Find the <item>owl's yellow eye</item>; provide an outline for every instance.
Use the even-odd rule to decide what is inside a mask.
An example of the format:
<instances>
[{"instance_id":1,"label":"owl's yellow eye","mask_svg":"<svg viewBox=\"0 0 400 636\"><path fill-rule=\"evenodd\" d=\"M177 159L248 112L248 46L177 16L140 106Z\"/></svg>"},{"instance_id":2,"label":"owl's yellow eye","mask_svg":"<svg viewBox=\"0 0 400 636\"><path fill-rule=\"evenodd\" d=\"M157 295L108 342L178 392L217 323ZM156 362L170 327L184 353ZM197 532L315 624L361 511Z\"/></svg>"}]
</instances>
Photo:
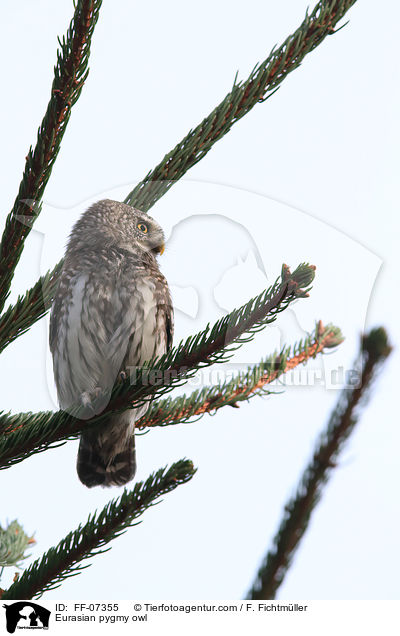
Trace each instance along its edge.
<instances>
[{"instance_id":1,"label":"owl's yellow eye","mask_svg":"<svg viewBox=\"0 0 400 636\"><path fill-rule=\"evenodd\" d=\"M140 231L144 233L146 233L148 232L148 228L146 224L142 223L139 223L137 226Z\"/></svg>"}]
</instances>

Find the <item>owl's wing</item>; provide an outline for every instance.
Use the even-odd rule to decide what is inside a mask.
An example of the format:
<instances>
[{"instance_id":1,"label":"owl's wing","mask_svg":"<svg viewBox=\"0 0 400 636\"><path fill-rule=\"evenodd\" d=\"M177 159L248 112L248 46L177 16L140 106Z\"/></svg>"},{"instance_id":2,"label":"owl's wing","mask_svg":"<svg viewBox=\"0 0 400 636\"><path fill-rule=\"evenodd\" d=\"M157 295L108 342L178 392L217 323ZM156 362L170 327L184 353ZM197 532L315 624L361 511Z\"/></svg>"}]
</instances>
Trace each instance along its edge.
<instances>
[{"instance_id":1,"label":"owl's wing","mask_svg":"<svg viewBox=\"0 0 400 636\"><path fill-rule=\"evenodd\" d=\"M92 392L104 385L104 375L107 375L107 344L110 339L110 329L112 321L110 302L112 291L110 280L106 277L101 278L98 274L74 274L67 271L62 274L56 296L53 303L50 321L50 348L52 352L55 379L61 408L65 409L80 402L83 394Z\"/></svg>"},{"instance_id":2,"label":"owl's wing","mask_svg":"<svg viewBox=\"0 0 400 636\"><path fill-rule=\"evenodd\" d=\"M130 267L129 271L119 272L117 276L103 276L100 271L72 276L66 273L62 276L51 314L50 331L50 346L52 351L55 376L61 408L65 409L74 404L81 402L83 394L91 394L97 390L111 389L121 369L126 371L129 366L136 367L156 356L162 355L171 347L173 332L173 311L167 283L159 272L145 272L138 268L133 271Z\"/></svg>"}]
</instances>

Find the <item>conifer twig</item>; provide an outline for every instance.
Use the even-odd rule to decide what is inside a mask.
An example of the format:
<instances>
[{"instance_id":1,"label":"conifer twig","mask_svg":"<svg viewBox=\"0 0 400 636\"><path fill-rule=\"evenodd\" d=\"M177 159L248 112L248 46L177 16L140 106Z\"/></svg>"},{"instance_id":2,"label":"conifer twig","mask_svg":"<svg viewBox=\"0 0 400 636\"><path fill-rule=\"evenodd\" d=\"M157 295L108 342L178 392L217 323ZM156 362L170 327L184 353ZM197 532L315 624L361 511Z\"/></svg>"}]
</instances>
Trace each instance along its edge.
<instances>
[{"instance_id":1,"label":"conifer twig","mask_svg":"<svg viewBox=\"0 0 400 636\"><path fill-rule=\"evenodd\" d=\"M353 430L360 416L360 404L366 402L372 382L381 366L391 351L386 332L383 328L374 329L362 338L361 347L362 365L359 385L351 389L343 389L325 430L317 442L311 461L305 470L293 498L286 504L282 521L273 541L273 546L266 556L258 572L254 583L247 596L248 599L274 599L278 590L291 563L295 552L308 526L312 513L322 494L322 489L336 465L337 458L344 443Z\"/></svg>"},{"instance_id":2,"label":"conifer twig","mask_svg":"<svg viewBox=\"0 0 400 636\"><path fill-rule=\"evenodd\" d=\"M112 540L124 532L131 526L141 522L136 521L160 496L173 490L178 486L189 481L196 471L190 460L181 460L168 468L161 469L154 473L144 482L137 482L131 491L124 489L123 494L117 499L111 500L100 513L91 515L84 526L80 525L75 531L69 533L57 546L50 549L38 560L28 567L18 579L0 595L1 600L27 599L38 598L46 591L59 587L63 580L78 574L87 567L82 565L83 561L108 550L103 548Z\"/></svg>"},{"instance_id":3,"label":"conifer twig","mask_svg":"<svg viewBox=\"0 0 400 636\"><path fill-rule=\"evenodd\" d=\"M281 275L269 288L238 309L234 310L215 323L211 329L208 324L203 331L181 343L164 356L137 370L134 387L128 381L115 386L109 408L116 410L126 410L127 389L131 403L137 406L151 397L159 396L169 391L182 380L186 380L201 368L228 361L239 346L252 340L255 334L276 320L278 314L285 310L292 302L300 298L308 297L315 274L315 266L302 262L292 274L287 264L282 266Z\"/></svg>"},{"instance_id":4,"label":"conifer twig","mask_svg":"<svg viewBox=\"0 0 400 636\"><path fill-rule=\"evenodd\" d=\"M31 455L74 435L84 428L95 425L105 420L111 411L116 412L135 407L149 399L164 394L193 375L197 370L215 363L227 362L233 352L233 345L237 347L253 338L255 333L274 321L279 313L295 300L307 296L314 276L315 267L302 263L292 274L285 264L278 280L268 289L242 307L231 312L220 320L211 329L208 325L204 330L182 342L163 357L150 362L149 365L137 370L137 375L133 384L130 378L114 387L109 403L102 413L83 422L76 418L79 414L79 407L72 415L65 412L52 413L24 414L17 416L0 415L0 431L4 431L0 439L0 468L7 468ZM10 430L10 424L16 431L9 434L3 434Z\"/></svg>"},{"instance_id":5,"label":"conifer twig","mask_svg":"<svg viewBox=\"0 0 400 636\"><path fill-rule=\"evenodd\" d=\"M245 372L240 372L229 381L211 386L195 391L188 396L184 395L173 399L169 398L153 403L147 412L136 424L136 429L143 429L148 427L173 425L183 423L207 413L213 413L225 406L238 407L240 402L247 401L253 396L271 394L266 388L280 376L306 362L325 350L335 347L343 341L340 330L332 325L323 326L320 321L312 335L298 343L291 348L287 347L263 361L251 367Z\"/></svg>"},{"instance_id":6,"label":"conifer twig","mask_svg":"<svg viewBox=\"0 0 400 636\"><path fill-rule=\"evenodd\" d=\"M184 395L173 399L168 398L152 403L148 411L136 424L136 429L173 425L183 423L207 413L213 413L225 406L236 406L243 401L248 401L252 396L271 394L266 388L277 378L323 352L340 344L343 339L339 329L331 325L324 327L320 321L314 332L307 338L290 347L285 348L245 371L239 373L228 382L219 383L194 392L188 396ZM55 437L50 434L58 427L59 413L43 412L35 414L25 413L10 415L0 413L0 435L8 436L13 433L23 432L24 427L35 423L37 444L39 453L41 438L48 438L48 444L68 439L75 439L86 426L85 422L75 420L76 427L69 429L70 434L63 437L63 428L59 429ZM21 452L17 444L12 444L16 452Z\"/></svg>"},{"instance_id":7,"label":"conifer twig","mask_svg":"<svg viewBox=\"0 0 400 636\"><path fill-rule=\"evenodd\" d=\"M0 353L13 341L28 330L31 326L46 314L53 300L58 281L58 277L61 267L61 262L57 267L40 278L35 285L22 296L19 296L15 304L9 307L0 317Z\"/></svg>"},{"instance_id":8,"label":"conifer twig","mask_svg":"<svg viewBox=\"0 0 400 636\"><path fill-rule=\"evenodd\" d=\"M50 100L39 130L35 150L31 147L26 158L25 168L19 190L13 208L8 216L0 245L0 311L2 310L8 296L15 268L20 258L26 239L41 208L42 197L60 148L61 141L70 117L72 107L78 99L87 76L91 39L98 16L102 0L77 0L74 15L66 35L60 43L60 49L57 54L57 63L55 67Z\"/></svg>"},{"instance_id":9,"label":"conifer twig","mask_svg":"<svg viewBox=\"0 0 400 636\"><path fill-rule=\"evenodd\" d=\"M356 0L320 0L310 14L306 13L305 19L297 30L287 38L279 48L273 48L269 56L261 63L256 65L248 78L243 82L235 82L231 91L224 99L195 129L190 131L136 187L127 196L124 202L147 212L168 190L178 180L207 154L216 141L228 133L232 126L258 103L264 101L274 93L288 74L300 65L305 56L314 49L329 35L335 33L335 27Z\"/></svg>"},{"instance_id":10,"label":"conifer twig","mask_svg":"<svg viewBox=\"0 0 400 636\"><path fill-rule=\"evenodd\" d=\"M326 36L335 33L336 25L357 0L319 0L311 14L307 13L302 25L277 49L273 49L267 59L256 66L245 82L234 83L232 90L201 124L191 131L163 159L126 197L125 202L147 212L192 166L200 161L216 142L224 136L234 124L258 103L264 101L273 94L285 77L293 70L300 65L305 56L322 42ZM48 310L38 306L20 317L25 331ZM53 271L56 276L56 269L62 265L62 260Z\"/></svg>"},{"instance_id":11,"label":"conifer twig","mask_svg":"<svg viewBox=\"0 0 400 636\"><path fill-rule=\"evenodd\" d=\"M35 544L35 539L31 536L27 535L21 525L15 519L4 529L0 527L0 568L15 566L19 567L21 561L28 557L25 552L29 545Z\"/></svg>"}]
</instances>

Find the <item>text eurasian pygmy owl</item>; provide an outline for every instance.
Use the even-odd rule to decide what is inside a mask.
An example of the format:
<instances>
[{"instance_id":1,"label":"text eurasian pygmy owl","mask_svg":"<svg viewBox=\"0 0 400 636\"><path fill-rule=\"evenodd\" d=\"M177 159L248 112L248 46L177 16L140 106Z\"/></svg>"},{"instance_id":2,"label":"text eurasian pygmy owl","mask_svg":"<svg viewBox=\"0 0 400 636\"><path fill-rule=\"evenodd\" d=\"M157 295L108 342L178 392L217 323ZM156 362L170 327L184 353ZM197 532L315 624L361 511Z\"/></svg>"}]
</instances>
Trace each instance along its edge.
<instances>
[{"instance_id":1,"label":"text eurasian pygmy owl","mask_svg":"<svg viewBox=\"0 0 400 636\"><path fill-rule=\"evenodd\" d=\"M158 266L156 258L164 250L164 234L159 225L149 216L127 205L111 200L102 200L90 207L75 224L68 243L63 266L51 313L50 324L50 346L53 357L54 374L61 409L66 410L80 404L89 408L99 394L105 390L110 391L121 372L125 372L128 367L137 367L154 357L164 354L171 346L173 334L173 310L168 285ZM110 416L107 420L81 434L76 470L80 479L87 487L121 485L133 479L136 469L134 434L135 422L148 410L146 405Z\"/></svg>"}]
</instances>

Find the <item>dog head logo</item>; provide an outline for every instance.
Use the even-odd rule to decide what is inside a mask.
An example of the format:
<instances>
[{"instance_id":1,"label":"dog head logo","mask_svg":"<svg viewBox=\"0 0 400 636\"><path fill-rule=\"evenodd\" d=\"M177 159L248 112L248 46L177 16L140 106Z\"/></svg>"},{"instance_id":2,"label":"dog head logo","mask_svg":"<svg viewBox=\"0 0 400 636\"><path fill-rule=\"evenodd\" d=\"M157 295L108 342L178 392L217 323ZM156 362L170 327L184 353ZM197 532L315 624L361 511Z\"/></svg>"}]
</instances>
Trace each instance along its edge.
<instances>
[{"instance_id":1,"label":"dog head logo","mask_svg":"<svg viewBox=\"0 0 400 636\"><path fill-rule=\"evenodd\" d=\"M38 604L25 601L21 601L8 605L3 605L6 612L6 625L8 633L14 633L16 629L48 629L49 619L51 612Z\"/></svg>"}]
</instances>

